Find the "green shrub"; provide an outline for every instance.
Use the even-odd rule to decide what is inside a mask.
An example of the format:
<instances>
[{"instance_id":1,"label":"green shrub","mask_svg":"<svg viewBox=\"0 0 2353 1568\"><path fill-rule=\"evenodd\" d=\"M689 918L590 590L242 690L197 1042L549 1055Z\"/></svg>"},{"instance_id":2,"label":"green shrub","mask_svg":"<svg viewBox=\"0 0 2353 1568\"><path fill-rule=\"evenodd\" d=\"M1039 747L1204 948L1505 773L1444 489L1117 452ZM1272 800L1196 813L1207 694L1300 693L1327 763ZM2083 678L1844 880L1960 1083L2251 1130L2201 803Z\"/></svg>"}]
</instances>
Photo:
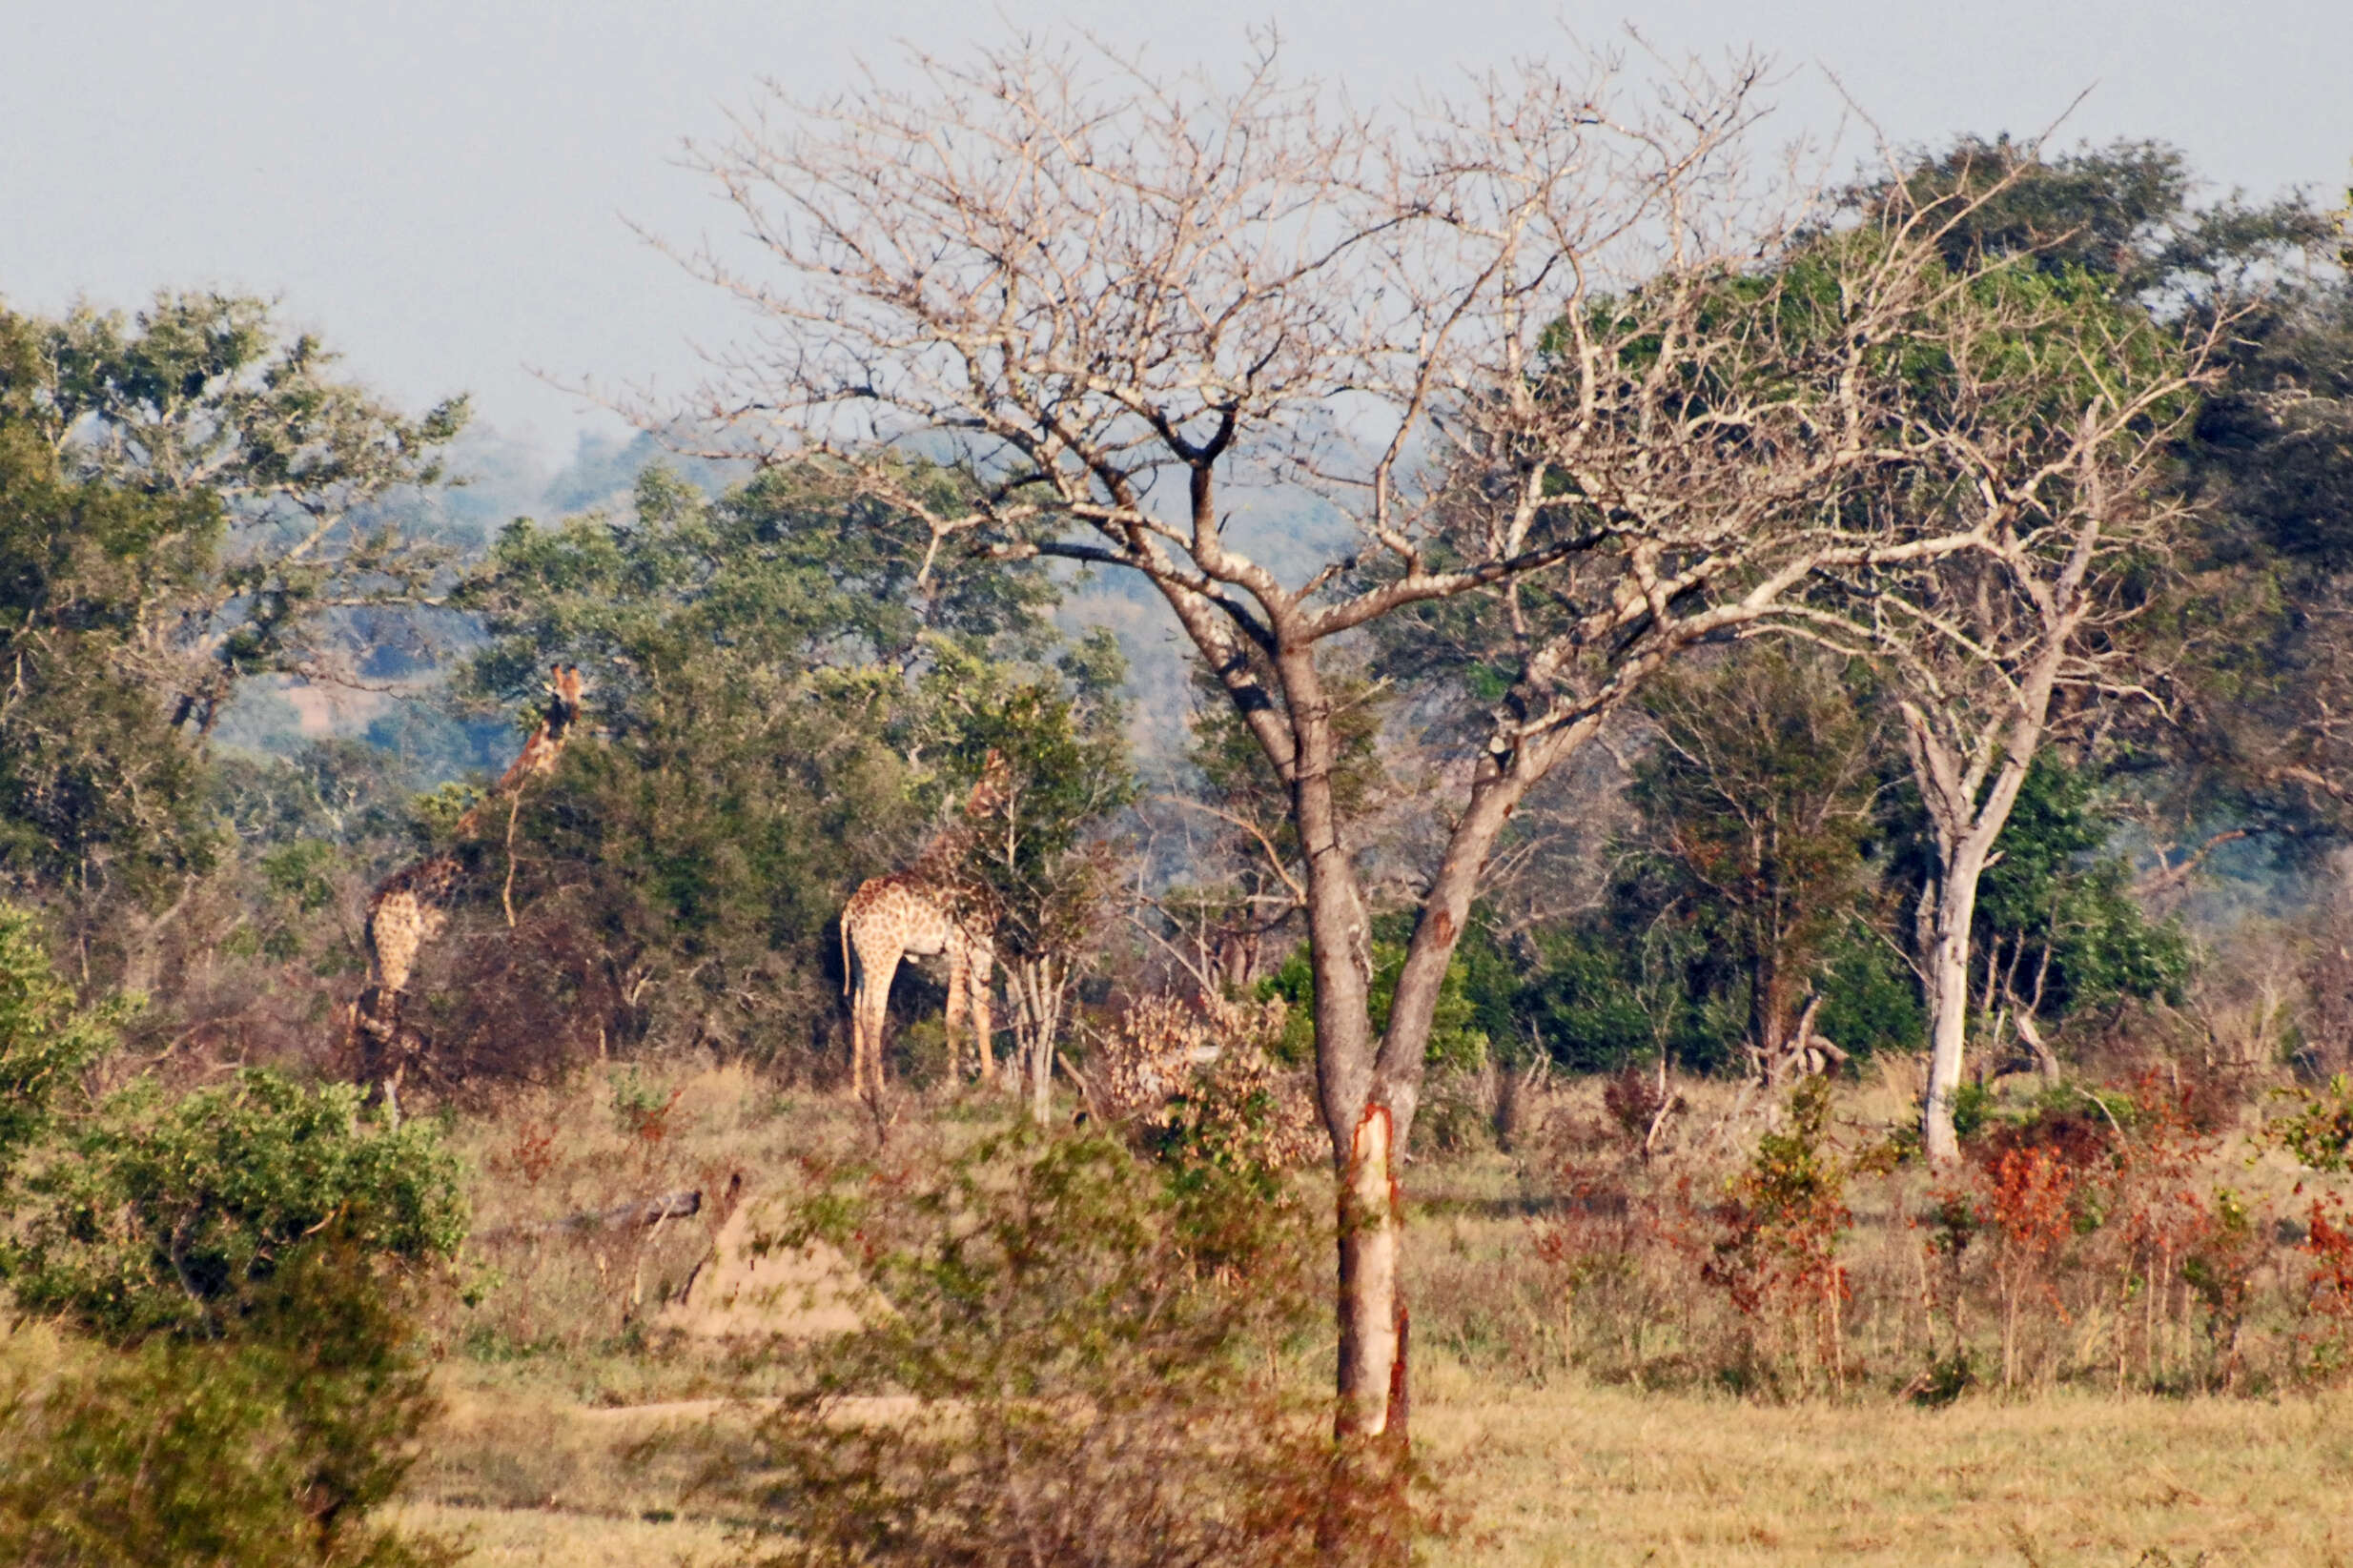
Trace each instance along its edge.
<instances>
[{"instance_id":1,"label":"green shrub","mask_svg":"<svg viewBox=\"0 0 2353 1568\"><path fill-rule=\"evenodd\" d=\"M113 1041L107 1014L78 1008L72 988L55 975L32 912L0 902L0 1189L4 1189L18 1159L47 1130L54 1097L80 1068L105 1051Z\"/></svg>"},{"instance_id":2,"label":"green shrub","mask_svg":"<svg viewBox=\"0 0 2353 1568\"><path fill-rule=\"evenodd\" d=\"M174 1098L145 1079L73 1119L33 1160L7 1265L19 1307L58 1314L88 1335L70 1372L37 1397L16 1390L0 1413L0 1560L43 1563L424 1564L454 1560L445 1548L367 1524L408 1467L411 1444L434 1407L409 1308L429 1262L453 1254L464 1231L455 1163L419 1123L396 1130L362 1121L359 1091L345 1085L306 1089L270 1071L248 1071L227 1084Z\"/></svg>"},{"instance_id":3,"label":"green shrub","mask_svg":"<svg viewBox=\"0 0 2353 1568\"><path fill-rule=\"evenodd\" d=\"M454 1562L459 1555L441 1543L367 1525L367 1513L389 1497L410 1462L412 1442L433 1408L412 1327L364 1255L345 1240L321 1237L305 1246L249 1301L239 1339L223 1343L157 1334L130 1352L92 1346L40 1396L16 1389L0 1400L0 1560L39 1565L236 1564L243 1568L324 1564L397 1568Z\"/></svg>"},{"instance_id":4,"label":"green shrub","mask_svg":"<svg viewBox=\"0 0 2353 1568\"><path fill-rule=\"evenodd\" d=\"M2263 1138L2287 1151L2304 1169L2322 1173L2345 1171L2353 1162L2353 1081L2339 1073L2322 1090L2297 1089L2280 1091L2292 1100L2296 1109L2266 1120Z\"/></svg>"},{"instance_id":5,"label":"green shrub","mask_svg":"<svg viewBox=\"0 0 2353 1568\"><path fill-rule=\"evenodd\" d=\"M273 1071L250 1069L227 1084L174 1099L150 1079L133 1083L66 1132L62 1149L26 1180L33 1204L8 1259L18 1302L30 1312L63 1312L87 1331L123 1342L161 1330L205 1338L233 1334L251 1295L303 1241L331 1228L365 1254L410 1265L454 1254L464 1233L465 1212L455 1162L423 1123L392 1128L361 1119L361 1090L347 1084L304 1088Z\"/></svg>"}]
</instances>

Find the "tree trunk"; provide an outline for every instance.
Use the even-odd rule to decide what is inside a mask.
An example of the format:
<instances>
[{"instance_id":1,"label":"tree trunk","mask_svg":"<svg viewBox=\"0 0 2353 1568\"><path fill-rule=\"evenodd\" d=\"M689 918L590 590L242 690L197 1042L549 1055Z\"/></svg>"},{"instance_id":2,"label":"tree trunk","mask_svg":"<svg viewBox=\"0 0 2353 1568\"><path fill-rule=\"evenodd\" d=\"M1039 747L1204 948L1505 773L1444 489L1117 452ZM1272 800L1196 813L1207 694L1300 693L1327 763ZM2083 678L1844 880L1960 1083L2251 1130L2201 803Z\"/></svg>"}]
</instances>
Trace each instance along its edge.
<instances>
[{"instance_id":1,"label":"tree trunk","mask_svg":"<svg viewBox=\"0 0 2353 1568\"><path fill-rule=\"evenodd\" d=\"M171 906L151 917L141 914L134 904L122 916L124 964L117 988L125 993L150 997L154 992L161 968L165 937L189 903L196 885L195 876L187 877L179 894Z\"/></svg>"},{"instance_id":2,"label":"tree trunk","mask_svg":"<svg viewBox=\"0 0 2353 1568\"><path fill-rule=\"evenodd\" d=\"M1392 1168L1401 1131L1390 1084L1376 1085L1374 1046L1369 1016L1371 960L1369 921L1355 866L1342 839L1330 782L1338 758L1330 712L1311 649L1285 650L1276 661L1295 747L1290 782L1294 818L1304 852L1307 927L1313 972L1319 1100L1340 1183L1337 1427L1342 1434L1385 1431L1391 1378L1400 1362L1396 1281L1401 1225Z\"/></svg>"},{"instance_id":3,"label":"tree trunk","mask_svg":"<svg viewBox=\"0 0 2353 1568\"><path fill-rule=\"evenodd\" d=\"M1400 1151L1405 1146L1417 1109L1429 1034L1448 967L1467 924L1481 876L1498 838L1528 788L1586 736L1580 729L1538 755L1518 757L1475 780L1468 807L1458 821L1422 906L1393 996L1389 1023L1381 1043L1379 1061L1380 1096L1396 1116L1395 1142Z\"/></svg>"},{"instance_id":4,"label":"tree trunk","mask_svg":"<svg viewBox=\"0 0 2353 1568\"><path fill-rule=\"evenodd\" d=\"M1522 769L1493 771L1476 783L1468 808L1459 820L1422 906L1394 993L1387 1029L1381 1040L1367 1096L1351 1126L1342 1155L1340 1196L1340 1330L1339 1429L1342 1436L1387 1435L1402 1443L1408 1398L1406 1347L1408 1314L1397 1283L1403 1216L1395 1167L1407 1139L1418 1104L1430 1028L1446 970L1467 922L1472 898L1494 841L1547 758L1525 760ZM1361 993L1355 1004L1360 1031L1370 1034Z\"/></svg>"},{"instance_id":5,"label":"tree trunk","mask_svg":"<svg viewBox=\"0 0 2353 1568\"><path fill-rule=\"evenodd\" d=\"M1985 853L1974 830L1942 869L1931 947L1927 954L1926 990L1930 1014L1931 1058L1922 1126L1924 1149L1932 1165L1949 1164L1959 1157L1954 1119L1954 1102L1961 1080L1969 1008L1968 986L1974 907Z\"/></svg>"},{"instance_id":6,"label":"tree trunk","mask_svg":"<svg viewBox=\"0 0 2353 1568\"><path fill-rule=\"evenodd\" d=\"M1394 1172L1393 1120L1385 1106L1367 1104L1355 1129L1339 1195L1340 1300L1338 1432L1344 1437L1390 1436L1402 1442L1407 1386L1404 1336L1405 1313L1398 1282L1402 1237L1402 1205Z\"/></svg>"},{"instance_id":7,"label":"tree trunk","mask_svg":"<svg viewBox=\"0 0 2353 1568\"><path fill-rule=\"evenodd\" d=\"M1042 1127L1050 1120L1052 1074L1067 982L1053 959L1042 959L1029 965L1028 1002L1030 1024L1024 1044L1025 1070L1032 1120Z\"/></svg>"}]
</instances>

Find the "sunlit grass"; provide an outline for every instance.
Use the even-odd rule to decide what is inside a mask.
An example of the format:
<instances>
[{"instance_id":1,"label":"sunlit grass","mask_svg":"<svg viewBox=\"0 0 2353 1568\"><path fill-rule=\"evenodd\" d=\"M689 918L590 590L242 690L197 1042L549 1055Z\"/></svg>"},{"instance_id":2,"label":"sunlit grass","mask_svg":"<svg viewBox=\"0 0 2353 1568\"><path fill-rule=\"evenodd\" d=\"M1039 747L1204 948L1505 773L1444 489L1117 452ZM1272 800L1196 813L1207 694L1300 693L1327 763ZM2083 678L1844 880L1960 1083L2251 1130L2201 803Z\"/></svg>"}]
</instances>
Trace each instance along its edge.
<instances>
[{"instance_id":1,"label":"sunlit grass","mask_svg":"<svg viewBox=\"0 0 2353 1568\"><path fill-rule=\"evenodd\" d=\"M2343 1505L2353 1476L2353 1397L2170 1400L2058 1394L2009 1403L1974 1398L1937 1412L1885 1402L1780 1406L1567 1384L1538 1390L1501 1388L1443 1366L1428 1370L1419 1433L1474 1515L1473 1537L1438 1554L1440 1562L1512 1564L2091 1563L2327 1563L2353 1560L2353 1517Z\"/></svg>"},{"instance_id":2,"label":"sunlit grass","mask_svg":"<svg viewBox=\"0 0 2353 1568\"><path fill-rule=\"evenodd\" d=\"M1682 1382L1665 1389L1599 1382L1563 1360L1559 1317L1524 1268L1531 1224L1515 1161L1494 1154L1414 1167L1415 1432L1471 1524L1432 1557L1442 1564L2192 1564L2353 1562L2353 1394L2172 1399L2059 1387L2006 1398L1979 1388L1945 1410L1920 1410L1866 1378L1844 1398L1765 1403ZM687 1482L682 1453L641 1446L655 1430L709 1419L710 1395L748 1386L717 1348L632 1329L652 1319L710 1233L701 1217L648 1246L624 1235L506 1246L479 1259L494 1275L480 1307L442 1309L444 1416L433 1431L396 1517L472 1540L479 1564L714 1564L742 1558ZM871 1131L840 1101L780 1095L750 1073L685 1072L671 1128L653 1148L625 1137L594 1074L563 1094L525 1096L495 1116L461 1116L452 1131L476 1165L478 1223L512 1227L674 1186L712 1187L736 1169L775 1179L804 1152L857 1147ZM35 1379L58 1345L35 1324L0 1335L0 1366ZM894 1138L967 1137L980 1102L943 1121L911 1104ZM1899 1107L1906 1085L1869 1082L1851 1090L1841 1112L1864 1125ZM1917 1244L1899 1224L1880 1223L1857 1234L1858 1263L1883 1250L1892 1273ZM550 1161L528 1180L516 1160L531 1128L555 1132ZM1301 1375L1321 1376L1322 1354L1307 1347ZM2235 1165L2232 1180L2267 1179Z\"/></svg>"}]
</instances>

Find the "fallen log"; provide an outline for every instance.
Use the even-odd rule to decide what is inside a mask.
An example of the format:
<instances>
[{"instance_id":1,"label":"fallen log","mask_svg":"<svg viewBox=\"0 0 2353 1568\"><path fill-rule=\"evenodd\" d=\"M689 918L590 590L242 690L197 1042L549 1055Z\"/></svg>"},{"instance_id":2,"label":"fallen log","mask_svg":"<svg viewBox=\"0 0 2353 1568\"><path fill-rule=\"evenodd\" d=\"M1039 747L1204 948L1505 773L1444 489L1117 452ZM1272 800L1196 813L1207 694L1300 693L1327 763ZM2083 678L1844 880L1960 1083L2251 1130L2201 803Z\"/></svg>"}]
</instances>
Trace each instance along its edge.
<instances>
[{"instance_id":1,"label":"fallen log","mask_svg":"<svg viewBox=\"0 0 2353 1568\"><path fill-rule=\"evenodd\" d=\"M520 1238L564 1234L576 1234L650 1227L669 1219L690 1217L700 1212L703 1198L699 1190L680 1190L621 1204L604 1210L580 1212L557 1220L506 1226L476 1233L472 1239L478 1242L498 1242Z\"/></svg>"}]
</instances>

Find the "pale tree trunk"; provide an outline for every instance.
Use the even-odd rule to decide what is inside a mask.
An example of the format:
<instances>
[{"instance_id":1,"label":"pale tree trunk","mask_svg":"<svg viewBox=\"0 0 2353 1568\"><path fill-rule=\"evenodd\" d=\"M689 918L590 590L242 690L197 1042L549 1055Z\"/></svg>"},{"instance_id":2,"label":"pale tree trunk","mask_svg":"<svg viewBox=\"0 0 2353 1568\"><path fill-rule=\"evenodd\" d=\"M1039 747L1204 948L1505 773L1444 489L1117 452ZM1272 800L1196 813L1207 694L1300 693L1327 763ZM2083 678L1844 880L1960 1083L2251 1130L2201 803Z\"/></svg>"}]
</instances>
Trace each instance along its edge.
<instances>
[{"instance_id":1,"label":"pale tree trunk","mask_svg":"<svg viewBox=\"0 0 2353 1568\"><path fill-rule=\"evenodd\" d=\"M1904 703L1905 732L1915 779L1931 820L1939 858L1932 916L1924 922L1923 988L1930 1016L1931 1060L1921 1123L1924 1150L1932 1165L1948 1165L1959 1157L1953 1105L1962 1077L1968 1028L1972 929L1979 881L2016 800L2032 759L2042 742L2051 692L2066 641L2062 635L2036 663L2019 691L2019 710L1975 766L1967 768L1914 704Z\"/></svg>"},{"instance_id":2,"label":"pale tree trunk","mask_svg":"<svg viewBox=\"0 0 2353 1568\"><path fill-rule=\"evenodd\" d=\"M1340 1150L1340 1423L1342 1432L1402 1438L1409 1399L1406 1352L1409 1313L1397 1281L1403 1209L1394 1164L1405 1146L1418 1105L1434 1009L1493 845L1527 789L1569 748L1591 731L1583 725L1546 743L1482 764L1467 808L1455 826L1422 907L1393 997L1389 1022L1373 1060L1367 1095ZM1367 1026L1363 1049L1372 1055Z\"/></svg>"},{"instance_id":3,"label":"pale tree trunk","mask_svg":"<svg viewBox=\"0 0 2353 1568\"><path fill-rule=\"evenodd\" d=\"M2109 482L2097 458L2102 432L2089 410L2072 457L2080 478L2080 511L2068 526L2068 553L2055 564L2039 561L2004 527L1995 560L2027 610L2023 636L2009 640L1997 619L1975 628L1975 639L1960 638L1962 669L1975 662L1980 679L1990 672L2006 700L1971 715L1966 700L1955 700L1969 680L1933 680L1899 705L1913 772L1934 828L1940 862L1930 942L1922 956L1932 1040L1929 1084L1923 1098L1922 1130L1925 1152L1933 1165L1948 1165L1959 1157L1952 1106L1961 1079L1968 1024L1971 933L1979 879L2009 819L2032 761L2047 738L2054 694L2093 607L2085 587L2110 521ZM2010 656L1988 660L1985 650L2008 641ZM1983 584L1976 597L1978 621L1987 621Z\"/></svg>"},{"instance_id":4,"label":"pale tree trunk","mask_svg":"<svg viewBox=\"0 0 2353 1568\"><path fill-rule=\"evenodd\" d=\"M1069 982L1068 964L1050 958L1022 959L1008 966L1010 988L1015 1000L1016 1053L1007 1060L1007 1088L1017 1092L1026 1090L1032 1121L1044 1126L1051 1118L1052 1074L1060 1025L1067 1004Z\"/></svg>"},{"instance_id":5,"label":"pale tree trunk","mask_svg":"<svg viewBox=\"0 0 2353 1568\"><path fill-rule=\"evenodd\" d=\"M1286 787L1304 865L1303 893L1312 974L1319 1110L1332 1145L1339 1186L1337 1430L1345 1437L1387 1434L1403 1397L1403 1316L1395 1266L1403 1239L1394 1168L1413 1116L1429 1008L1412 1007L1402 981L1389 1036L1398 1037L1400 1019L1421 1018L1408 1070L1394 1072L1386 1050L1377 1061L1369 1016L1371 922L1331 784L1340 760L1331 700L1317 661L1318 638L1303 605L1262 569L1227 555L1220 540L1214 471L1225 436L1189 454L1193 563L1212 579L1221 574L1245 585L1265 619L1254 637L1281 702L1275 703L1225 611L1168 571L1154 573L1152 580Z\"/></svg>"},{"instance_id":6,"label":"pale tree trunk","mask_svg":"<svg viewBox=\"0 0 2353 1568\"><path fill-rule=\"evenodd\" d=\"M1953 1110L1963 1071L1969 1009L1968 985L1974 904L1987 849L2003 824L1995 821L1990 831L1972 829L1954 848L1943 852L1929 947L1925 954L1924 990L1929 1004L1931 1049L1928 1083L1923 1104L1922 1132L1925 1151L1932 1164L1948 1164L1959 1157Z\"/></svg>"},{"instance_id":7,"label":"pale tree trunk","mask_svg":"<svg viewBox=\"0 0 2353 1568\"><path fill-rule=\"evenodd\" d=\"M1395 1172L1394 1121L1386 1106L1366 1104L1354 1131L1340 1185L1340 1315L1339 1381L1342 1398L1338 1420L1343 1436L1405 1437L1408 1368L1405 1354L1406 1312L1397 1281L1402 1249L1402 1198Z\"/></svg>"}]
</instances>

